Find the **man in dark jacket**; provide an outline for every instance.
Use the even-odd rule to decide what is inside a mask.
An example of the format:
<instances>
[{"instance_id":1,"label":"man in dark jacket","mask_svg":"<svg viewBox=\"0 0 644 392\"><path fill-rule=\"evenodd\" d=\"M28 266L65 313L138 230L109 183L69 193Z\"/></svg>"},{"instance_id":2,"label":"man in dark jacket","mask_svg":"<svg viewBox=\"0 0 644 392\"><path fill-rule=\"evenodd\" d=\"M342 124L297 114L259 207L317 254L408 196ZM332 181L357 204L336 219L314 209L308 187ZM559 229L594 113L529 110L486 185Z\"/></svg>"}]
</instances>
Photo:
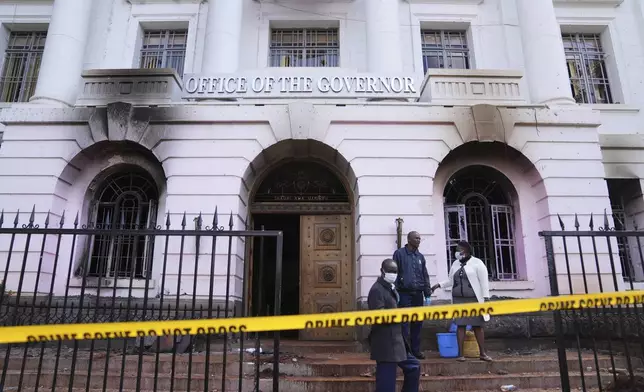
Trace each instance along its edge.
<instances>
[{"instance_id":1,"label":"man in dark jacket","mask_svg":"<svg viewBox=\"0 0 644 392\"><path fill-rule=\"evenodd\" d=\"M404 382L402 392L418 392L419 388L420 368L420 363L411 353L408 343L403 336L401 324L384 324L380 325L373 325L369 337L371 359L377 361L376 372L376 392L396 392L396 377L397 367L402 368L404 375ZM396 309L399 296L394 284L398 274L397 264L391 259L385 259L381 266L381 276L371 288L368 297L368 306L370 310L389 309Z\"/></svg>"},{"instance_id":2,"label":"man in dark jacket","mask_svg":"<svg viewBox=\"0 0 644 392\"><path fill-rule=\"evenodd\" d=\"M431 286L424 256L418 250L421 240L420 233L413 231L407 235L407 244L393 253L393 260L398 264L398 277L396 282L396 286L400 295L399 307L418 307L424 305L424 299L430 297L431 293ZM403 333L406 339L410 342L412 353L416 358L421 359L425 358L421 351L420 337L422 328L422 322L413 322L410 327L409 323L403 323Z\"/></svg>"}]
</instances>

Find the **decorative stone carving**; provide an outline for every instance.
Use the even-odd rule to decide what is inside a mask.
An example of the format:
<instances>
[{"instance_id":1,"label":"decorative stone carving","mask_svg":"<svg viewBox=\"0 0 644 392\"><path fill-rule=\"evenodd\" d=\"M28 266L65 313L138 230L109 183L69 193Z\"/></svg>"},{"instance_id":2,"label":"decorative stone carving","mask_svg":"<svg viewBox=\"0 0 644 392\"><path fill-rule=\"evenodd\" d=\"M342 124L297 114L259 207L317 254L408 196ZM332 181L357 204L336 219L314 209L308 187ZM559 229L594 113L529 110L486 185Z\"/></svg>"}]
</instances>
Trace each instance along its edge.
<instances>
[{"instance_id":1,"label":"decorative stone carving","mask_svg":"<svg viewBox=\"0 0 644 392\"><path fill-rule=\"evenodd\" d=\"M333 242L335 238L335 234L333 230L326 228L328 229L324 229L320 232L319 237L320 241L324 243L325 244L329 244Z\"/></svg>"},{"instance_id":2,"label":"decorative stone carving","mask_svg":"<svg viewBox=\"0 0 644 392\"><path fill-rule=\"evenodd\" d=\"M328 265L321 267L319 271L319 277L321 278L321 282L319 283L335 283L337 280L337 276L336 269L331 266Z\"/></svg>"},{"instance_id":3,"label":"decorative stone carving","mask_svg":"<svg viewBox=\"0 0 644 392\"><path fill-rule=\"evenodd\" d=\"M106 108L96 108L90 117L89 124L91 136L94 143L105 141L131 141L142 145L150 149L156 141L155 138L145 137L148 129L150 116L147 108L135 108L131 104L120 102L108 104Z\"/></svg>"}]
</instances>

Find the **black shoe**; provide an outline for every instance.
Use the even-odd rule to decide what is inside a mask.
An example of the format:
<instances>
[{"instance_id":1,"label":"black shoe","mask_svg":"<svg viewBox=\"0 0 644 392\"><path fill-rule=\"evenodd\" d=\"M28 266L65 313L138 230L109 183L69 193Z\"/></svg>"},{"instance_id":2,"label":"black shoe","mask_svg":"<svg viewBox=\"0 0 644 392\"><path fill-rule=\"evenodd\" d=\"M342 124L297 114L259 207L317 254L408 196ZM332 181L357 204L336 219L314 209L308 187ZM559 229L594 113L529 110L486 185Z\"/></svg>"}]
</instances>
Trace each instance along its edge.
<instances>
[{"instance_id":1,"label":"black shoe","mask_svg":"<svg viewBox=\"0 0 644 392\"><path fill-rule=\"evenodd\" d=\"M425 358L424 354L420 353L414 353L413 356L417 359L421 360L425 359Z\"/></svg>"}]
</instances>

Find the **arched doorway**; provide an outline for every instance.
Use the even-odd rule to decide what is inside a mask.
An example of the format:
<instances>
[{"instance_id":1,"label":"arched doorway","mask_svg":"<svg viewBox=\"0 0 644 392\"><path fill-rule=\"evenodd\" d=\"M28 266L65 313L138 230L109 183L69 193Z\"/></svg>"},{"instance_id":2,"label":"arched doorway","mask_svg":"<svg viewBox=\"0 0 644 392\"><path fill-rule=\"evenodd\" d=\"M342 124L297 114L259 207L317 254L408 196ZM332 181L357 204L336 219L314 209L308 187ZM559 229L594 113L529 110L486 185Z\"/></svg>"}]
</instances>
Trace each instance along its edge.
<instances>
[{"instance_id":1,"label":"arched doorway","mask_svg":"<svg viewBox=\"0 0 644 392\"><path fill-rule=\"evenodd\" d=\"M492 280L517 280L519 276L516 259L515 214L512 195L516 193L510 181L503 174L488 166L474 165L460 170L449 179L443 193L448 264L452 263L454 259L453 255L458 241L465 240L471 244L474 255L486 263Z\"/></svg>"},{"instance_id":2,"label":"arched doorway","mask_svg":"<svg viewBox=\"0 0 644 392\"><path fill-rule=\"evenodd\" d=\"M353 310L355 302L354 288L355 284L353 265L353 225L351 196L341 176L323 160L305 159L294 159L276 164L267 170L259 179L257 187L250 197L253 229L281 230L284 234L281 314L311 314L337 312ZM272 314L271 308L275 291L275 246L268 240L262 245L258 238L252 246L251 306L253 315ZM308 340L353 340L353 329L321 329L310 331L301 331L291 336Z\"/></svg>"}]
</instances>

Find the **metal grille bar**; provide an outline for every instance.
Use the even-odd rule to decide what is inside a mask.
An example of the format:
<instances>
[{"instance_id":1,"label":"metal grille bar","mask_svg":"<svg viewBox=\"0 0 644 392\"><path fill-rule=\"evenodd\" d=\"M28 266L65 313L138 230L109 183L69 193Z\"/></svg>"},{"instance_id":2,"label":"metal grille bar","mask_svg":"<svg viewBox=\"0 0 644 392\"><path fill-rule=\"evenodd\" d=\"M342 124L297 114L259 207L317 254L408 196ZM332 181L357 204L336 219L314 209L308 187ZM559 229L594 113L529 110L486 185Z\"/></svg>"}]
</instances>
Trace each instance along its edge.
<instances>
[{"instance_id":1,"label":"metal grille bar","mask_svg":"<svg viewBox=\"0 0 644 392\"><path fill-rule=\"evenodd\" d=\"M46 32L11 32L9 39L9 43L4 58L4 65L0 84L1 98L2 102L26 102L34 95L46 40Z\"/></svg>"},{"instance_id":2,"label":"metal grille bar","mask_svg":"<svg viewBox=\"0 0 644 392\"><path fill-rule=\"evenodd\" d=\"M462 31L430 30L422 30L421 35L423 61L423 65L425 73L430 68L443 68L466 69L470 69L470 62L469 58L470 54L467 41L466 32Z\"/></svg>"},{"instance_id":3,"label":"metal grille bar","mask_svg":"<svg viewBox=\"0 0 644 392\"><path fill-rule=\"evenodd\" d=\"M179 75L183 75L187 43L188 30L158 30L154 31L146 31L143 38L143 42L141 51L140 68L154 69L155 68L172 68L176 70Z\"/></svg>"},{"instance_id":4,"label":"metal grille bar","mask_svg":"<svg viewBox=\"0 0 644 392\"><path fill-rule=\"evenodd\" d=\"M274 67L339 67L339 38L338 29L273 29L271 35L271 39L269 55L269 66Z\"/></svg>"},{"instance_id":5,"label":"metal grille bar","mask_svg":"<svg viewBox=\"0 0 644 392\"><path fill-rule=\"evenodd\" d=\"M613 103L610 85L605 63L605 54L602 47L600 34L564 34L562 36L573 97L579 103L597 103L602 104Z\"/></svg>"}]
</instances>

